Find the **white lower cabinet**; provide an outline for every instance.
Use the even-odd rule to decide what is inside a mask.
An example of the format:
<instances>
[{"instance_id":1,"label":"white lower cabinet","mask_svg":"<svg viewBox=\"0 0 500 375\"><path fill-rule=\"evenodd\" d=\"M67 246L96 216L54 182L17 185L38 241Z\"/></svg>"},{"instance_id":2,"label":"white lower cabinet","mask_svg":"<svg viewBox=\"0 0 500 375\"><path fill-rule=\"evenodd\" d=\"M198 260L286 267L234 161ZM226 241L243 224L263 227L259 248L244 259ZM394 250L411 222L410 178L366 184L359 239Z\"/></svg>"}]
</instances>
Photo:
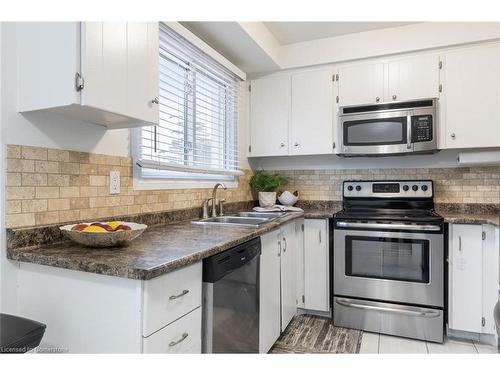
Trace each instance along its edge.
<instances>
[{"instance_id":1,"label":"white lower cabinet","mask_svg":"<svg viewBox=\"0 0 500 375\"><path fill-rule=\"evenodd\" d=\"M69 353L139 353L143 352L180 353L201 353L201 308L202 263L199 262L146 281L104 275L25 263L20 263L18 275L18 314L45 323L47 327L41 344L42 348L57 348Z\"/></svg>"},{"instance_id":2,"label":"white lower cabinet","mask_svg":"<svg viewBox=\"0 0 500 375\"><path fill-rule=\"evenodd\" d=\"M448 327L453 330L463 331L482 334L496 334L493 312L495 304L498 300L499 284L499 231L497 227L490 225L476 225L454 224L450 226L449 259L449 312Z\"/></svg>"},{"instance_id":3,"label":"white lower cabinet","mask_svg":"<svg viewBox=\"0 0 500 375\"><path fill-rule=\"evenodd\" d=\"M159 329L169 324L175 320L193 310L201 305L202 295L202 270L201 261L181 269L144 282L143 295L143 337L148 336Z\"/></svg>"},{"instance_id":4,"label":"white lower cabinet","mask_svg":"<svg viewBox=\"0 0 500 375\"><path fill-rule=\"evenodd\" d=\"M260 285L259 316L259 353L267 353L280 335L280 275L280 229L261 235L261 243L262 251L260 261Z\"/></svg>"},{"instance_id":5,"label":"white lower cabinet","mask_svg":"<svg viewBox=\"0 0 500 375\"><path fill-rule=\"evenodd\" d=\"M281 330L284 331L292 319L296 314L297 310L296 301L296 243L295 222L292 222L285 225L281 228L281 277Z\"/></svg>"},{"instance_id":6,"label":"white lower cabinet","mask_svg":"<svg viewBox=\"0 0 500 375\"><path fill-rule=\"evenodd\" d=\"M304 308L309 310L326 311L330 311L330 305L329 268L329 240L328 219L306 219L304 222L304 295L305 299Z\"/></svg>"},{"instance_id":7,"label":"white lower cabinet","mask_svg":"<svg viewBox=\"0 0 500 375\"><path fill-rule=\"evenodd\" d=\"M273 231L265 234L261 237L262 253L260 261L260 312L259 335L259 353L267 353L296 314L297 291L296 260L297 242L296 221L292 221Z\"/></svg>"},{"instance_id":8,"label":"white lower cabinet","mask_svg":"<svg viewBox=\"0 0 500 375\"><path fill-rule=\"evenodd\" d=\"M296 236L295 240L296 246L295 258L296 283L296 306L299 308L304 308L305 297L304 284L304 219L297 219L295 222L295 230Z\"/></svg>"},{"instance_id":9,"label":"white lower cabinet","mask_svg":"<svg viewBox=\"0 0 500 375\"><path fill-rule=\"evenodd\" d=\"M201 353L201 332L202 328L201 323L202 319L200 306L193 311L182 317L156 332L150 336L143 339L143 353L190 353L194 354Z\"/></svg>"}]
</instances>

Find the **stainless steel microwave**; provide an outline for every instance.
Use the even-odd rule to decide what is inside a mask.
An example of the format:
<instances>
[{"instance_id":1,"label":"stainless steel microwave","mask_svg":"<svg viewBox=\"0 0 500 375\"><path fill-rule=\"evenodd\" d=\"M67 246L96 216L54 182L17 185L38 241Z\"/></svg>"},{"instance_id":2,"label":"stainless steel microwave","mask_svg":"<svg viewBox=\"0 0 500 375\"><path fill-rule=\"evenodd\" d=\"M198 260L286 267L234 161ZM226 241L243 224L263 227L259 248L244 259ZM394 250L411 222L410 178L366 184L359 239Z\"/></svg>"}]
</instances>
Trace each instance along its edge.
<instances>
[{"instance_id":1,"label":"stainless steel microwave","mask_svg":"<svg viewBox=\"0 0 500 375\"><path fill-rule=\"evenodd\" d=\"M384 103L380 104L355 106L344 106L339 109L338 136L340 143L340 156L382 156L415 153L432 153L438 151L437 146L437 99L426 99L413 101Z\"/></svg>"}]
</instances>

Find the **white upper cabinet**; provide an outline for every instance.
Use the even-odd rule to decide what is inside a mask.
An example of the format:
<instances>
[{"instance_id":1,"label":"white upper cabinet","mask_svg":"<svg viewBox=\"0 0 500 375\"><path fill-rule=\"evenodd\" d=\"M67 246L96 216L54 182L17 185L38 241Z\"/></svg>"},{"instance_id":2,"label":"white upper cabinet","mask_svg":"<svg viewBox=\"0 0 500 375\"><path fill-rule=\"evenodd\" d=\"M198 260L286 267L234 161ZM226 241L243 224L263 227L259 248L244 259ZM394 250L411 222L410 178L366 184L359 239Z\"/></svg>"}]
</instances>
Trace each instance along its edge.
<instances>
[{"instance_id":1,"label":"white upper cabinet","mask_svg":"<svg viewBox=\"0 0 500 375\"><path fill-rule=\"evenodd\" d=\"M339 106L345 106L378 103L384 101L384 63L367 63L356 65L346 65L338 69L339 79L338 85Z\"/></svg>"},{"instance_id":2,"label":"white upper cabinet","mask_svg":"<svg viewBox=\"0 0 500 375\"><path fill-rule=\"evenodd\" d=\"M385 96L385 101L402 101L429 98L439 98L439 55L423 55L388 62L388 89Z\"/></svg>"},{"instance_id":3,"label":"white upper cabinet","mask_svg":"<svg viewBox=\"0 0 500 375\"><path fill-rule=\"evenodd\" d=\"M334 121L335 117L334 112L334 94L333 69L321 70L297 73L292 75L291 82L291 107L290 150L292 155L328 154L333 152L333 137Z\"/></svg>"},{"instance_id":4,"label":"white upper cabinet","mask_svg":"<svg viewBox=\"0 0 500 375\"><path fill-rule=\"evenodd\" d=\"M249 156L273 156L288 155L289 149L289 139L288 135L289 127L290 99L290 75L279 75L261 78L251 82L250 103L250 121L251 125L250 134L250 145Z\"/></svg>"},{"instance_id":5,"label":"white upper cabinet","mask_svg":"<svg viewBox=\"0 0 500 375\"><path fill-rule=\"evenodd\" d=\"M58 112L89 122L115 128L134 127L155 124L159 121L158 105L154 103L159 94L158 58L159 48L158 23L100 23L96 22L52 23L30 23L17 24L18 60L18 108L20 112L47 110Z\"/></svg>"},{"instance_id":6,"label":"white upper cabinet","mask_svg":"<svg viewBox=\"0 0 500 375\"><path fill-rule=\"evenodd\" d=\"M441 111L444 111L443 116L445 122L444 147L449 148L467 148L500 147L500 43L495 43L481 46L447 52L444 57L443 68L444 74Z\"/></svg>"},{"instance_id":7,"label":"white upper cabinet","mask_svg":"<svg viewBox=\"0 0 500 375\"><path fill-rule=\"evenodd\" d=\"M439 97L439 55L424 55L422 56L415 56L381 62L367 63L356 65L347 65L339 68L339 105L344 106L380 103L384 102L399 101Z\"/></svg>"}]
</instances>

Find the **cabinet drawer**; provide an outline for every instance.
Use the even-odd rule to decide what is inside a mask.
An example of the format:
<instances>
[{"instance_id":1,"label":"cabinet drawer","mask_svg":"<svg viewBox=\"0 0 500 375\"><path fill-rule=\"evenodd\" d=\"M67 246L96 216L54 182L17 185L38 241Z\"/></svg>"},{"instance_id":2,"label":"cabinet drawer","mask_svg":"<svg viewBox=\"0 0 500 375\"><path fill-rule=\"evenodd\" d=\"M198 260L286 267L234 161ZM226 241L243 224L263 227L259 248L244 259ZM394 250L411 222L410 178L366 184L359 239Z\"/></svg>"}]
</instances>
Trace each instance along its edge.
<instances>
[{"instance_id":1,"label":"cabinet drawer","mask_svg":"<svg viewBox=\"0 0 500 375\"><path fill-rule=\"evenodd\" d=\"M202 275L202 262L197 263L148 281L144 282L144 313L143 336L146 337L201 305Z\"/></svg>"},{"instance_id":2,"label":"cabinet drawer","mask_svg":"<svg viewBox=\"0 0 500 375\"><path fill-rule=\"evenodd\" d=\"M143 353L188 353L197 354L201 353L201 307L197 309L177 320L150 336L143 339Z\"/></svg>"}]
</instances>

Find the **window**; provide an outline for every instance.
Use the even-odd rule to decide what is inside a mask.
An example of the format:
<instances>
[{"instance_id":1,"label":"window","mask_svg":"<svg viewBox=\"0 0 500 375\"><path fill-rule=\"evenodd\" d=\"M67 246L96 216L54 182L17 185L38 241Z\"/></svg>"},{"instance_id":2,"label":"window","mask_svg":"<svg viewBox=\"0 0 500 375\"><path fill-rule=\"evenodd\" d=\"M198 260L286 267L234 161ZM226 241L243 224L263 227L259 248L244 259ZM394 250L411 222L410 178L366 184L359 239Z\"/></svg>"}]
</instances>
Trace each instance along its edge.
<instances>
[{"instance_id":1,"label":"window","mask_svg":"<svg viewBox=\"0 0 500 375\"><path fill-rule=\"evenodd\" d=\"M160 39L159 62L160 87L159 104L160 118L159 125L141 128L137 148L137 165L141 167L141 177L150 178L189 179L232 179L241 173L238 169L238 100L239 78L231 72L167 26L160 23Z\"/></svg>"}]
</instances>

